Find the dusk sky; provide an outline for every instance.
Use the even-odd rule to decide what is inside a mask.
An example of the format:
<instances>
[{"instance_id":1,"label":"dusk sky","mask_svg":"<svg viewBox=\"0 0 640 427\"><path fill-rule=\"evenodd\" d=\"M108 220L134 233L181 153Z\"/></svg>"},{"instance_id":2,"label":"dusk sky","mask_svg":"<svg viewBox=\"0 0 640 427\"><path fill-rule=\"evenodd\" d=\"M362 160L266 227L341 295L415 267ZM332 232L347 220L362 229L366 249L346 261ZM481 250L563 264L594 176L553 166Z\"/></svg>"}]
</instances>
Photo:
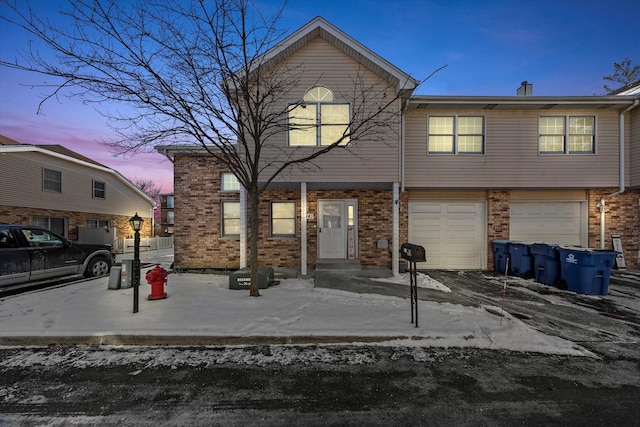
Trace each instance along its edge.
<instances>
[{"instance_id":1,"label":"dusk sky","mask_svg":"<svg viewBox=\"0 0 640 427\"><path fill-rule=\"evenodd\" d=\"M533 84L533 96L589 96L603 93L603 76L613 72L613 64L629 57L634 65L640 64L640 0L540 0L528 1L506 0L434 1L418 0L290 0L278 26L289 34L317 16L321 16L367 47L420 81L442 65L448 65L418 89L417 94L514 96L522 80ZM38 105L46 90L29 86L54 81L50 78L0 67L0 134L24 143L39 144L60 144L117 170L129 179L143 178L154 181L165 193L173 191L173 165L160 154L154 153L122 157L96 141L115 138L105 119L91 106L82 105L79 99L63 97L47 101L38 115ZM13 61L17 51L28 47L29 35L0 20L0 58ZM30 2L39 13L55 22L58 10L66 4L58 0L40 0ZM257 0L256 5L268 15L282 2ZM6 6L0 4L0 15L7 15Z\"/></svg>"}]
</instances>

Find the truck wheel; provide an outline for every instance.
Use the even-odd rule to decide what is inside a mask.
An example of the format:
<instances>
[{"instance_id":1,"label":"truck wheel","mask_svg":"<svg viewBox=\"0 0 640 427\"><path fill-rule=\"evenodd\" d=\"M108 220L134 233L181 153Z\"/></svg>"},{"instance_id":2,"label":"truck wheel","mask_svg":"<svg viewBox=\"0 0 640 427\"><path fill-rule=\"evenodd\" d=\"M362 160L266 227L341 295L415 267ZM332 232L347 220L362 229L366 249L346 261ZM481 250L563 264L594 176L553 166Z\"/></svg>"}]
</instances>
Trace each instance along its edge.
<instances>
[{"instance_id":1,"label":"truck wheel","mask_svg":"<svg viewBox=\"0 0 640 427\"><path fill-rule=\"evenodd\" d=\"M110 264L106 258L102 257L94 257L89 263L85 271L84 276L88 278L91 277L96 277L103 276L109 274L110 268Z\"/></svg>"}]
</instances>

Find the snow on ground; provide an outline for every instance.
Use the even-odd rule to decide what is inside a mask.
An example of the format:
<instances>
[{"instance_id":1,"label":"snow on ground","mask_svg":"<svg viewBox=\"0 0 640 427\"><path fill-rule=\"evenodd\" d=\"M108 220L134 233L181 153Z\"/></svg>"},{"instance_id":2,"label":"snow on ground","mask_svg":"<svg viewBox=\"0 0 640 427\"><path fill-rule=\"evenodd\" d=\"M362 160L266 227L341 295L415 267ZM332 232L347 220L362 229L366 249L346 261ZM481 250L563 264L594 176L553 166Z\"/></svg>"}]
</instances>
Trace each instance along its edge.
<instances>
[{"instance_id":1,"label":"snow on ground","mask_svg":"<svg viewBox=\"0 0 640 427\"><path fill-rule=\"evenodd\" d=\"M419 328L412 325L409 299L371 294L360 294L314 287L312 279L283 279L279 285L260 290L261 298L248 297L248 290L228 290L228 275L174 273L169 276L168 299L152 301L145 299L151 288L145 283L140 286L140 304L138 313L132 313L133 289L108 290L106 277L52 289L5 298L0 301L0 336L25 336L29 337L138 335L152 336L315 337L381 337L389 339L378 345L418 347L472 347L558 354L591 355L588 351L569 341L538 332L507 312L500 318L500 307L473 307L419 300Z\"/></svg>"},{"instance_id":2,"label":"snow on ground","mask_svg":"<svg viewBox=\"0 0 640 427\"><path fill-rule=\"evenodd\" d=\"M417 287L422 288L432 289L449 293L451 292L451 289L438 281L423 273L416 272ZM410 273L403 273L393 277L387 278L372 278L372 280L377 281L397 284L410 285Z\"/></svg>"}]
</instances>

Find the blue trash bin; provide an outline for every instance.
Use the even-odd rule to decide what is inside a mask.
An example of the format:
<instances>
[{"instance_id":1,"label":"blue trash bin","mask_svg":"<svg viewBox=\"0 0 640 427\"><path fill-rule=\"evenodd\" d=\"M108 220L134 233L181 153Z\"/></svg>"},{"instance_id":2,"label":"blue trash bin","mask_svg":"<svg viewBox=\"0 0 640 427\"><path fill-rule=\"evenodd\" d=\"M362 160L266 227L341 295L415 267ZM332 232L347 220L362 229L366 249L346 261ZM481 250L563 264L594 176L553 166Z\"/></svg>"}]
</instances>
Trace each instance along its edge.
<instances>
[{"instance_id":1,"label":"blue trash bin","mask_svg":"<svg viewBox=\"0 0 640 427\"><path fill-rule=\"evenodd\" d=\"M507 267L507 260L509 256L509 247L510 241L506 240L496 240L491 242L494 256L494 270L499 273L503 273L504 274Z\"/></svg>"},{"instance_id":2,"label":"blue trash bin","mask_svg":"<svg viewBox=\"0 0 640 427\"><path fill-rule=\"evenodd\" d=\"M558 249L559 245L542 243L535 243L530 245L530 252L533 259L533 272L535 281L550 286L556 286L560 278L560 261Z\"/></svg>"},{"instance_id":3,"label":"blue trash bin","mask_svg":"<svg viewBox=\"0 0 640 427\"><path fill-rule=\"evenodd\" d=\"M561 283L566 284L566 289L580 294L591 295L607 295L609 282L612 268L619 252L607 250L572 248L567 248L559 247L558 250L560 255L561 271Z\"/></svg>"},{"instance_id":4,"label":"blue trash bin","mask_svg":"<svg viewBox=\"0 0 640 427\"><path fill-rule=\"evenodd\" d=\"M510 269L513 275L525 278L529 278L533 277L533 270L532 265L533 261L530 252L530 245L525 243L515 242L511 242L508 247L510 262Z\"/></svg>"}]
</instances>

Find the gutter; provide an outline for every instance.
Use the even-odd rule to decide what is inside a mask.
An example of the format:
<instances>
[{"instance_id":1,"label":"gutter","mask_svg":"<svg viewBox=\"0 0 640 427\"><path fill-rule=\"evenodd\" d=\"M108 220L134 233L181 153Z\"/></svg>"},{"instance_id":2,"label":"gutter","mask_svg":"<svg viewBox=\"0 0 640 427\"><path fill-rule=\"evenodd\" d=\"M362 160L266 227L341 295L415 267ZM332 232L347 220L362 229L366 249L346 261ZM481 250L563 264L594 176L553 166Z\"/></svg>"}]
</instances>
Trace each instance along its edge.
<instances>
[{"instance_id":1,"label":"gutter","mask_svg":"<svg viewBox=\"0 0 640 427\"><path fill-rule=\"evenodd\" d=\"M624 151L625 147L624 142L624 114L637 107L640 103L640 98L636 98L631 105L621 112L619 114L619 190L615 192L602 197L598 205L600 212L600 248L605 250L605 229L606 205L605 200L621 194L625 191L625 170L624 166L625 160Z\"/></svg>"}]
</instances>

